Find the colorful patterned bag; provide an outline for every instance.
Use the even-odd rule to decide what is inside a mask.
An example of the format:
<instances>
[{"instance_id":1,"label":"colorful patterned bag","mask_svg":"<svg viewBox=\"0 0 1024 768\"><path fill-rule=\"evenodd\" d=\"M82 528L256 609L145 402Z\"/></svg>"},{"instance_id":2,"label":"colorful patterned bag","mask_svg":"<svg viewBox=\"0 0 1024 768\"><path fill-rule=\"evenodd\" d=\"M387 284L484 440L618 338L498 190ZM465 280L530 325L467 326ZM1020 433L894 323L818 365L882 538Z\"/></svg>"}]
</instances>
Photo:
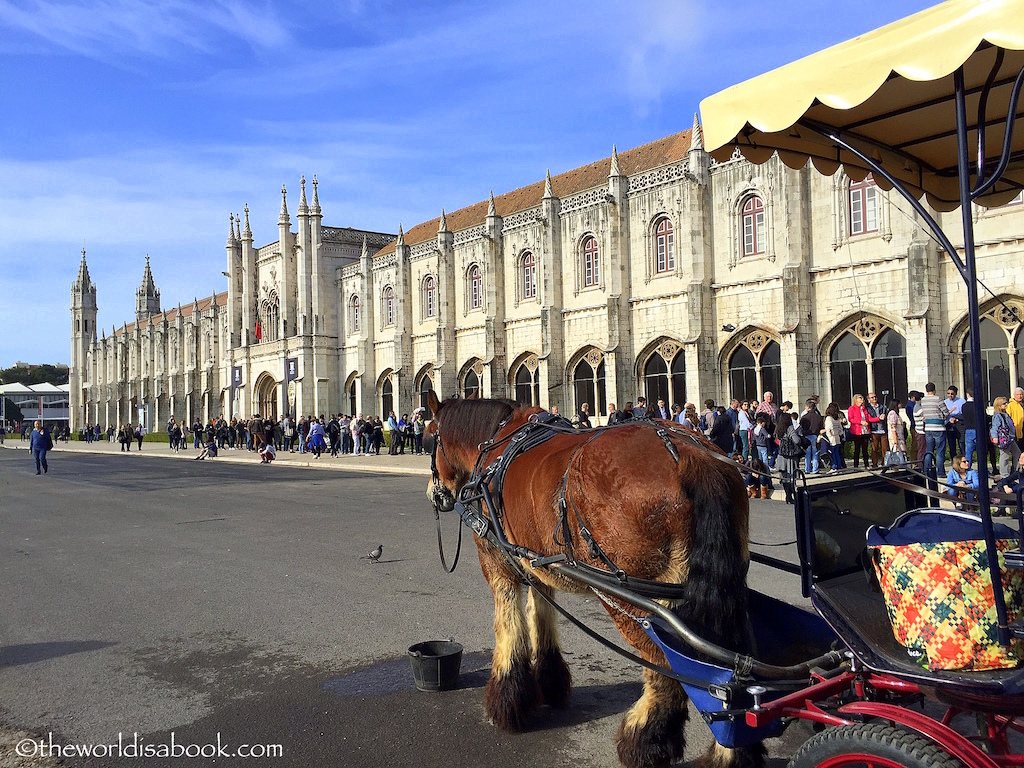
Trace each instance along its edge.
<instances>
[{"instance_id":1,"label":"colorful patterned bag","mask_svg":"<svg viewBox=\"0 0 1024 768\"><path fill-rule=\"evenodd\" d=\"M981 521L976 515L936 510L918 510L901 515L889 529L874 526L868 530L867 541L895 637L914 660L931 670L980 670L1016 667L1024 657L1024 644L1014 639L1009 648L998 645L996 612ZM1024 571L1005 569L1001 553L1018 545L1017 532L1003 524L994 526L1006 605L1011 623L1024 609Z\"/></svg>"}]
</instances>

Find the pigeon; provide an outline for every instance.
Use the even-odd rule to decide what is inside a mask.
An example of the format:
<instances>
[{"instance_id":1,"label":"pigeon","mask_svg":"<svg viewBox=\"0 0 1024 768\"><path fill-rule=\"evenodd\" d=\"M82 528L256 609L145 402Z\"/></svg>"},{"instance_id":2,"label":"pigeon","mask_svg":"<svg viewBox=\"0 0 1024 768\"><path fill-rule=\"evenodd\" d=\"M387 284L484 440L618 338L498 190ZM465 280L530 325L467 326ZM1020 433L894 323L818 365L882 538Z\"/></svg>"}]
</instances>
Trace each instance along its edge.
<instances>
[{"instance_id":1,"label":"pigeon","mask_svg":"<svg viewBox=\"0 0 1024 768\"><path fill-rule=\"evenodd\" d=\"M373 551L369 553L361 559L369 559L373 563L377 563L382 554L383 550L383 545L379 544Z\"/></svg>"}]
</instances>

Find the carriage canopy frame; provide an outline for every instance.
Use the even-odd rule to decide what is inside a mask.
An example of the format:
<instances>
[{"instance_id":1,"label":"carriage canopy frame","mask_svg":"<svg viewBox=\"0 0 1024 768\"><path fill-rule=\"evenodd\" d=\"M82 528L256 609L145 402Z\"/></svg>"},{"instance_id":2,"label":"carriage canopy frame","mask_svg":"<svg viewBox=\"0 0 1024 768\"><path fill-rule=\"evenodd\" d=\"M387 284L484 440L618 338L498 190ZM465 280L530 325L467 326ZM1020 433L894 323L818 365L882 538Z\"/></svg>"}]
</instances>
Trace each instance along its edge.
<instances>
[{"instance_id":1,"label":"carriage canopy frame","mask_svg":"<svg viewBox=\"0 0 1024 768\"><path fill-rule=\"evenodd\" d=\"M706 149L716 161L727 161L736 152L757 165L768 161L775 153L786 166L799 170L810 160L818 171L832 176L841 166L851 179L861 180L871 173L880 188L897 191L913 207L921 222L951 258L967 286L970 338L979 339L979 302L972 213L972 205L998 206L1011 200L1024 189L1024 131L1014 131L1015 121L1024 115L1020 98L1024 83L1024 0L950 0L944 3L739 84L703 100L700 107ZM1001 584L990 505L987 465L979 463L979 498L993 584ZM977 424L985 424L987 398L981 372L980 344L970 345ZM936 211L961 210L963 246L958 249L923 201ZM1008 644L1011 636L1002 590L995 590L1000 643ZM986 154L989 145L1001 148L994 158Z\"/></svg>"}]
</instances>

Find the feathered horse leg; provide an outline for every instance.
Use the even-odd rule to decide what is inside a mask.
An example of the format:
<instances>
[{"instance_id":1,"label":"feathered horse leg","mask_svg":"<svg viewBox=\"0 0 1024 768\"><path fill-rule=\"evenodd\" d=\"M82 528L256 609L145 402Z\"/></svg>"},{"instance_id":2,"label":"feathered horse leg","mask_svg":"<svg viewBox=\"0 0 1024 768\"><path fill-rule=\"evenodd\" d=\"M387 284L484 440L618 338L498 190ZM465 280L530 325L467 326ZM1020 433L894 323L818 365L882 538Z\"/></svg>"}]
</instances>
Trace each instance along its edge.
<instances>
[{"instance_id":1,"label":"feathered horse leg","mask_svg":"<svg viewBox=\"0 0 1024 768\"><path fill-rule=\"evenodd\" d=\"M496 550L485 544L478 547L482 569L494 595L495 607L494 631L495 635L495 647L492 658L492 668L485 695L485 710L490 720L501 729L512 732L523 731L527 725L530 713L537 703L539 694L532 670L528 627L522 603L520 580Z\"/></svg>"},{"instance_id":2,"label":"feathered horse leg","mask_svg":"<svg viewBox=\"0 0 1024 768\"><path fill-rule=\"evenodd\" d=\"M532 669L544 703L555 708L562 708L568 703L571 687L571 674L561 654L557 624L557 612L548 601L554 599L553 590L549 587L541 585L530 586L527 602L527 612L532 650ZM543 591L547 599L538 592Z\"/></svg>"}]
</instances>

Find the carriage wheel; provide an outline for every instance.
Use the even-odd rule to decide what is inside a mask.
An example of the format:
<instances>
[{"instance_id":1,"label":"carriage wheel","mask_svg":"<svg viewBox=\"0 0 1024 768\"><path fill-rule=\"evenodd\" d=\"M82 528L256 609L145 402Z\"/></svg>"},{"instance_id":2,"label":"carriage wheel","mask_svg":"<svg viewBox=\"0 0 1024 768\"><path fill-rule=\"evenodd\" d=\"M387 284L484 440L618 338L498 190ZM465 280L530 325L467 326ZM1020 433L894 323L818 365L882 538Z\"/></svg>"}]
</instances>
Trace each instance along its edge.
<instances>
[{"instance_id":1,"label":"carriage wheel","mask_svg":"<svg viewBox=\"0 0 1024 768\"><path fill-rule=\"evenodd\" d=\"M826 729L810 738L791 759L788 768L964 768L962 763L933 742L915 733L881 723L857 724Z\"/></svg>"}]
</instances>

